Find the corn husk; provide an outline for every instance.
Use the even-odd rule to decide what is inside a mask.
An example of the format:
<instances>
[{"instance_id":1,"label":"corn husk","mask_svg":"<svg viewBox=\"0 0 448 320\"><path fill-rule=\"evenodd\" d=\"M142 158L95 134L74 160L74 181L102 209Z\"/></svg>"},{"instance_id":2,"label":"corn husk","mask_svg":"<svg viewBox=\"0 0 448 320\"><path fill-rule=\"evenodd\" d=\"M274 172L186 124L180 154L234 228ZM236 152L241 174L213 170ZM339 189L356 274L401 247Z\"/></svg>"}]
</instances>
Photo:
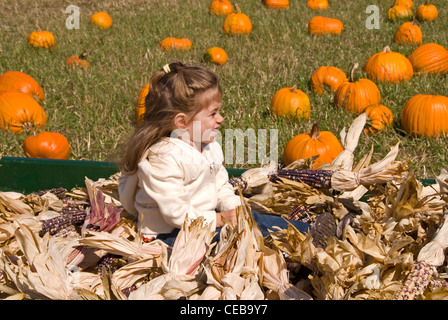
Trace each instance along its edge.
<instances>
[{"instance_id":1,"label":"corn husk","mask_svg":"<svg viewBox=\"0 0 448 320\"><path fill-rule=\"evenodd\" d=\"M202 290L201 284L196 278L199 267L206 254L210 248L213 233L210 225L206 224L202 216L190 222L187 217L175 241L170 255L166 255L162 263L163 274L144 284L130 294L129 300L154 299L178 299L182 297L189 297Z\"/></svg>"},{"instance_id":2,"label":"corn husk","mask_svg":"<svg viewBox=\"0 0 448 320\"><path fill-rule=\"evenodd\" d=\"M360 185L369 186L369 185L385 183L394 179L399 179L406 168L405 162L399 161L394 161L398 153L399 148L397 143L386 156L381 160L361 170L357 171L339 170L334 173L331 179L332 188L339 191L352 191Z\"/></svg>"}]
</instances>

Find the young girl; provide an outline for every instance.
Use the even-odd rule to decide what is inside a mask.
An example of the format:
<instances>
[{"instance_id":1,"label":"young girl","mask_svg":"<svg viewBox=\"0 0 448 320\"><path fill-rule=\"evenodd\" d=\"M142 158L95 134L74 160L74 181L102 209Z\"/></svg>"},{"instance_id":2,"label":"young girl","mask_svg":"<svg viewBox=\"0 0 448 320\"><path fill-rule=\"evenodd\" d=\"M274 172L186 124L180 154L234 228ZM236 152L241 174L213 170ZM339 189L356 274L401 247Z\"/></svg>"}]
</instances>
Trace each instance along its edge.
<instances>
[{"instance_id":1,"label":"young girl","mask_svg":"<svg viewBox=\"0 0 448 320\"><path fill-rule=\"evenodd\" d=\"M122 173L119 182L120 201L125 209L138 217L137 225L145 242L157 238L163 240L169 245L173 245L175 238L187 215L190 220L203 216L206 222L212 224L219 231L226 221L232 223L236 221L236 207L241 204L240 197L235 194L229 182L229 176L223 164L224 156L219 143L214 139L220 126L224 120L220 113L222 92L216 75L202 68L186 66L177 62L165 66L151 77L149 93L146 98L146 110L142 124L138 125L128 141L127 149L120 167ZM288 225L281 217L269 217L254 212L254 216L264 236L268 233L266 228L272 229L272 223L284 228ZM301 231L307 231L309 226L298 221L294 221Z\"/></svg>"}]
</instances>

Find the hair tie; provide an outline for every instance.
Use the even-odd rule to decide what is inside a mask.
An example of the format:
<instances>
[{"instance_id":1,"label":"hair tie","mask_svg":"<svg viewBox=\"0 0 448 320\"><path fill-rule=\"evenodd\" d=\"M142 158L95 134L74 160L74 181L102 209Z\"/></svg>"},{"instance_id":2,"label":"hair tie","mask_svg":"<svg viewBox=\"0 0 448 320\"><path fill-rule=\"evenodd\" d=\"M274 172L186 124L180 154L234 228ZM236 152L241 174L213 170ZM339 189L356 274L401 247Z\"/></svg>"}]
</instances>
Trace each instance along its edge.
<instances>
[{"instance_id":1,"label":"hair tie","mask_svg":"<svg viewBox=\"0 0 448 320\"><path fill-rule=\"evenodd\" d=\"M167 64L163 66L163 69L165 73L167 73L171 72L171 70L169 66L169 64Z\"/></svg>"}]
</instances>

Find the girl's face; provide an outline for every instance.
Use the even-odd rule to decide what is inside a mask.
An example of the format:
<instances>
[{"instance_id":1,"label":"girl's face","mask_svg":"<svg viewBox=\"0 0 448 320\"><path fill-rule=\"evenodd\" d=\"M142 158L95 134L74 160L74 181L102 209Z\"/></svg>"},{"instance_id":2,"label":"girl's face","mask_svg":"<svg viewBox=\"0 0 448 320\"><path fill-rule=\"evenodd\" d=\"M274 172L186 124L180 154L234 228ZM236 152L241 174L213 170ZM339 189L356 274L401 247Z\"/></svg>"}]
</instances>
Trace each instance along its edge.
<instances>
[{"instance_id":1,"label":"girl's face","mask_svg":"<svg viewBox=\"0 0 448 320\"><path fill-rule=\"evenodd\" d=\"M188 132L190 141L197 144L200 143L205 144L213 142L217 133L219 128L224 120L220 113L221 102L216 101L212 101L205 107L193 117L193 118L188 124L186 128L187 132Z\"/></svg>"}]
</instances>

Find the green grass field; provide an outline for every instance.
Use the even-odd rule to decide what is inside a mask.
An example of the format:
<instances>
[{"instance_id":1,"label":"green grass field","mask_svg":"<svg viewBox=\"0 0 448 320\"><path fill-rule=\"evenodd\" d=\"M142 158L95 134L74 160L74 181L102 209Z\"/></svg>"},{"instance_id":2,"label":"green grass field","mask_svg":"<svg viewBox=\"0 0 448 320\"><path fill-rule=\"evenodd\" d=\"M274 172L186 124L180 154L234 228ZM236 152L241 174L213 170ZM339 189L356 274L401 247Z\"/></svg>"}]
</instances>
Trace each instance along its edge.
<instances>
[{"instance_id":1,"label":"green grass field","mask_svg":"<svg viewBox=\"0 0 448 320\"><path fill-rule=\"evenodd\" d=\"M252 19L253 29L249 36L227 36L222 29L224 18L209 14L210 0L125 0L119 1L3 0L0 5L0 73L13 70L23 71L38 81L47 95L42 105L49 119L43 130L60 132L68 138L71 146L70 159L82 159L102 161L115 161L126 139L135 124L135 109L139 92L153 73L167 63L178 60L186 64L204 66L219 75L224 93L222 110L226 120L222 129L279 129L279 158L287 141L295 135L309 131L314 121L319 121L320 129L333 132L337 137L344 127L348 128L356 116L343 109L333 107L333 94L316 95L311 91L309 83L313 71L322 65L332 65L348 72L352 63L357 62L362 66L367 59L388 45L395 51L408 56L416 47L393 44L393 34L403 21L388 21L387 12L394 0L329 0L330 8L324 11L314 11L306 6L306 0L290 0L289 10L266 9L261 0L238 0L238 6ZM411 138L402 131L399 122L401 111L407 100L417 94L447 95L448 80L446 75L441 77L435 76L414 76L408 83L392 84L378 84L382 97L382 103L394 111L395 123L393 129L370 136L363 134L355 153L356 161L373 148L375 161L381 158L400 140L399 160L408 159L418 178L434 178L448 163L447 138ZM310 97L311 115L308 121L299 122L270 116L270 102L277 90L295 84ZM448 47L448 1L432 1L440 12L437 20L420 24L423 34L423 43L434 42ZM338 18L345 24L342 35L312 36L307 29L309 20L316 15ZM27 135L0 131L0 156L25 157L21 146ZM56 39L56 47L50 50L31 47L27 42L28 34L36 30L36 26L52 32ZM189 38L193 44L192 50L163 52L158 45L164 37ZM222 67L203 61L204 50L214 46L225 48L230 61ZM67 57L91 50L88 70L71 70L64 65ZM113 18L113 28L102 31L89 21L90 14L104 10ZM380 10L380 29L367 29L365 20L371 15L365 11L369 5L376 5ZM67 29L66 20L70 14L65 11L70 4L80 8L80 29ZM235 164L230 166L248 168L249 164ZM426 0L414 0L415 8ZM364 77L360 69L357 76Z\"/></svg>"}]
</instances>

